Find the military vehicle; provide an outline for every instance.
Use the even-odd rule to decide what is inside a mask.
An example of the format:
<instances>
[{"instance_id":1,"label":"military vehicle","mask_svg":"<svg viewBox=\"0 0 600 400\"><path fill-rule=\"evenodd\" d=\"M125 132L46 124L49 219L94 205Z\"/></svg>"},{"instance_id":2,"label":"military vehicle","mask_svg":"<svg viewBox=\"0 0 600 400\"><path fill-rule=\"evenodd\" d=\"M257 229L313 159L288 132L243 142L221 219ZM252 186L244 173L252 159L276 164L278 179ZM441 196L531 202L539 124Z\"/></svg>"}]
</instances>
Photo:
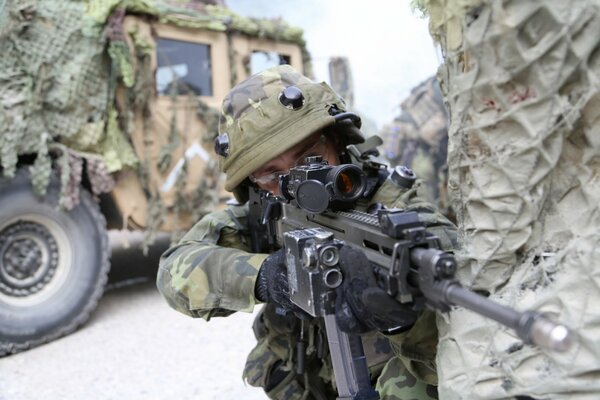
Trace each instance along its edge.
<instances>
[{"instance_id":1,"label":"military vehicle","mask_svg":"<svg viewBox=\"0 0 600 400\"><path fill-rule=\"evenodd\" d=\"M160 231L176 234L185 230L203 214L222 203L221 181L211 147L216 134L221 100L232 86L251 74L272 65L286 63L310 76L310 61L300 29L290 27L282 21L244 18L217 4L139 0L90 1L18 0L0 2L0 251L0 356L23 350L70 333L86 321L102 295L110 265L109 229L144 231L147 245Z\"/></svg>"}]
</instances>

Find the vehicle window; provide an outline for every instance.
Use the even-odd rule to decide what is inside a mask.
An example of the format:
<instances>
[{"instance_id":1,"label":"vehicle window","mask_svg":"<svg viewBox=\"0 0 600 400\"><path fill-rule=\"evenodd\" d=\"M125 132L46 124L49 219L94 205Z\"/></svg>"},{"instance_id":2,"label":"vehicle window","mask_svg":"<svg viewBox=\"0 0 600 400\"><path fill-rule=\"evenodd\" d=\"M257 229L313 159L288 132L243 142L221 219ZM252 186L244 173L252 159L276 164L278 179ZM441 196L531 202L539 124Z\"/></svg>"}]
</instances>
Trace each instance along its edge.
<instances>
[{"instance_id":1,"label":"vehicle window","mask_svg":"<svg viewBox=\"0 0 600 400\"><path fill-rule=\"evenodd\" d=\"M157 55L156 88L159 95L186 95L191 94L207 96L212 96L212 70L209 45L178 40L159 38L157 41Z\"/></svg>"},{"instance_id":2,"label":"vehicle window","mask_svg":"<svg viewBox=\"0 0 600 400\"><path fill-rule=\"evenodd\" d=\"M280 54L276 52L254 51L251 56L250 61L250 70L251 74L254 74L275 66L287 64L290 64L290 56Z\"/></svg>"}]
</instances>

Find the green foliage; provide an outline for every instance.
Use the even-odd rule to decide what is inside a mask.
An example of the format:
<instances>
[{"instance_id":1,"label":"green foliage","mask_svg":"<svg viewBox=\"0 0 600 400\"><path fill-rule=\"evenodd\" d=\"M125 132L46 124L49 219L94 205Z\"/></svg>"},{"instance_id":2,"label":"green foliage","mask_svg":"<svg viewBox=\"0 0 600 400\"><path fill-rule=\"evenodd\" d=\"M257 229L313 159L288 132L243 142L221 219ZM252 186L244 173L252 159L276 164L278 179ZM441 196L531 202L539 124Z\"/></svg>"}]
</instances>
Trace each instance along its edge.
<instances>
[{"instance_id":1,"label":"green foliage","mask_svg":"<svg viewBox=\"0 0 600 400\"><path fill-rule=\"evenodd\" d=\"M124 136L120 128L119 127L117 118L118 116L117 112L112 106L108 112L108 119L106 129L106 135L104 140L101 145L102 149L103 158L109 171L112 172L120 170L126 166L133 166L139 161L129 142Z\"/></svg>"},{"instance_id":2,"label":"green foliage","mask_svg":"<svg viewBox=\"0 0 600 400\"><path fill-rule=\"evenodd\" d=\"M114 40L109 43L108 53L112 60L115 68L126 87L132 87L134 83L134 74L133 67L131 63L131 57L129 49L126 42L122 40Z\"/></svg>"},{"instance_id":3,"label":"green foliage","mask_svg":"<svg viewBox=\"0 0 600 400\"><path fill-rule=\"evenodd\" d=\"M159 154L158 161L158 165L159 171L163 173L167 171L167 170L171 164L173 152L179 147L180 143L180 135L177 129L177 124L176 113L173 113L171 118L170 131L169 135L168 144L162 147ZM174 96L173 100L174 108L176 100Z\"/></svg>"},{"instance_id":4,"label":"green foliage","mask_svg":"<svg viewBox=\"0 0 600 400\"><path fill-rule=\"evenodd\" d=\"M52 162L48 152L48 147L46 141L48 138L46 133L41 138L38 152L34 164L30 167L30 171L34 193L42 198L46 193L47 187L49 183L52 169Z\"/></svg>"}]
</instances>

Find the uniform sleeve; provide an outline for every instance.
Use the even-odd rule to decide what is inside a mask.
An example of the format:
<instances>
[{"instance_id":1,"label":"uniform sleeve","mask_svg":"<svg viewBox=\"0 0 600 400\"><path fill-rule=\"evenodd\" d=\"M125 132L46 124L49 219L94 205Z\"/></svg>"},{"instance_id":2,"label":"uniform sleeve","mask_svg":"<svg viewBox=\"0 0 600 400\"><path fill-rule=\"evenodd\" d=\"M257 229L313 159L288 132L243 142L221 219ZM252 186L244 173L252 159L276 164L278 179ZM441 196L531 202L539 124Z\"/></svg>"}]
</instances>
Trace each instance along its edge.
<instances>
[{"instance_id":1,"label":"uniform sleeve","mask_svg":"<svg viewBox=\"0 0 600 400\"><path fill-rule=\"evenodd\" d=\"M175 245L170 248L161 256L157 278L157 287L170 306L176 310L190 316L203 318L207 320L214 316L227 316L236 311L252 312L254 305L258 302L253 294L257 273L267 254L254 254L249 252L249 247L244 233L248 207L228 207L226 210L210 213L202 219Z\"/></svg>"}]
</instances>

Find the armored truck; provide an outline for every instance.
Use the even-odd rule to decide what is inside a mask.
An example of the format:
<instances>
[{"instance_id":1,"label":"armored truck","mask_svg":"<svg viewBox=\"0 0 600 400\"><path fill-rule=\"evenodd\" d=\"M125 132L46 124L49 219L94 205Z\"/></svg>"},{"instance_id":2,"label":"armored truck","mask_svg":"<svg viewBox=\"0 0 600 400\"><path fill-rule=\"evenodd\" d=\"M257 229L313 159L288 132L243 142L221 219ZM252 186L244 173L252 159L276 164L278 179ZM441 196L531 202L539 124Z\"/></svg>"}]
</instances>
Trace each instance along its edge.
<instances>
[{"instance_id":1,"label":"armored truck","mask_svg":"<svg viewBox=\"0 0 600 400\"><path fill-rule=\"evenodd\" d=\"M181 233L205 213L223 204L224 196L212 145L218 127L220 101L231 87L254 72L284 62L310 76L310 62L301 31L278 20L263 20L240 17L221 5L196 2L136 0L93 1L17 0L0 2L0 242L0 356L23 350L71 333L89 318L104 290L111 257L107 233L109 229L144 231L146 245L160 232Z\"/></svg>"}]
</instances>

